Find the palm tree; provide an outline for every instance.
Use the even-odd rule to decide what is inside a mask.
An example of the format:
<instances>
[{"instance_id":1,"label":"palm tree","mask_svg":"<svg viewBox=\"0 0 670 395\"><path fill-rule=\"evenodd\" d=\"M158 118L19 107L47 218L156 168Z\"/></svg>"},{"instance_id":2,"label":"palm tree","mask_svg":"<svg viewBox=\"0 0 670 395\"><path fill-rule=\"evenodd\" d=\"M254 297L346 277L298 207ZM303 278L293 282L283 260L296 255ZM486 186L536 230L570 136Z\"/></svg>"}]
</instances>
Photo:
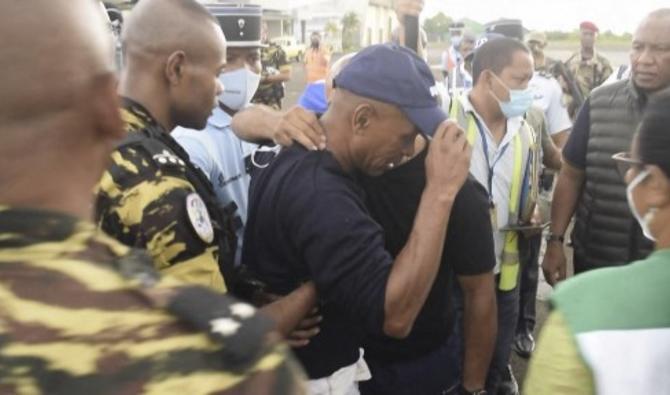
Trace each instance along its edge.
<instances>
[{"instance_id":1,"label":"palm tree","mask_svg":"<svg viewBox=\"0 0 670 395\"><path fill-rule=\"evenodd\" d=\"M360 43L360 20L357 14L353 11L344 15L342 19L342 43L344 51L349 51L358 50Z\"/></svg>"}]
</instances>

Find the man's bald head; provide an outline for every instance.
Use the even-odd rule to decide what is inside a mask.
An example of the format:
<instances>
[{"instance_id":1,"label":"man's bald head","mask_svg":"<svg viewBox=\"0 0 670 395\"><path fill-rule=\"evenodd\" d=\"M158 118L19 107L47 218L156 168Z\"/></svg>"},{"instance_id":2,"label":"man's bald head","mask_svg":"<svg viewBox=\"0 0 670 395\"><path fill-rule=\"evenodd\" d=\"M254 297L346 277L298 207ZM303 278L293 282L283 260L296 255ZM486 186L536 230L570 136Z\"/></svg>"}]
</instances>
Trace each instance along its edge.
<instances>
[{"instance_id":1,"label":"man's bald head","mask_svg":"<svg viewBox=\"0 0 670 395\"><path fill-rule=\"evenodd\" d=\"M641 23L634 34L630 59L632 67L632 78L638 88L650 92L668 88L670 84L670 8L663 8L650 13Z\"/></svg>"},{"instance_id":2,"label":"man's bald head","mask_svg":"<svg viewBox=\"0 0 670 395\"><path fill-rule=\"evenodd\" d=\"M140 56L145 54L158 55L168 55L176 51L188 49L198 56L206 55L207 49L212 46L218 46L223 35L216 19L200 4L194 0L142 0L133 10L125 25L122 37L123 47L129 57Z\"/></svg>"},{"instance_id":3,"label":"man's bald head","mask_svg":"<svg viewBox=\"0 0 670 395\"><path fill-rule=\"evenodd\" d=\"M96 2L89 0L76 0L68 2L67 6L50 0L4 1L0 25L0 46L2 53L0 57L0 104L0 125L46 115L69 107L84 87L97 77L111 75L114 69L112 38L106 28L105 20Z\"/></svg>"},{"instance_id":4,"label":"man's bald head","mask_svg":"<svg viewBox=\"0 0 670 395\"><path fill-rule=\"evenodd\" d=\"M50 0L4 1L0 22L0 113L0 186L0 204L45 208L67 212L84 217L91 208L91 191L101 175L112 148L123 132L116 93L117 80L114 71L113 39L98 3L92 0L69 0L66 4Z\"/></svg>"},{"instance_id":5,"label":"man's bald head","mask_svg":"<svg viewBox=\"0 0 670 395\"><path fill-rule=\"evenodd\" d=\"M127 20L122 37L126 66L123 74L121 92L144 105L167 130L177 126L199 129L203 128L212 109L216 104L216 96L223 90L216 79L225 65L226 57L225 37L217 21L204 7L194 0L142 0L133 10Z\"/></svg>"}]
</instances>

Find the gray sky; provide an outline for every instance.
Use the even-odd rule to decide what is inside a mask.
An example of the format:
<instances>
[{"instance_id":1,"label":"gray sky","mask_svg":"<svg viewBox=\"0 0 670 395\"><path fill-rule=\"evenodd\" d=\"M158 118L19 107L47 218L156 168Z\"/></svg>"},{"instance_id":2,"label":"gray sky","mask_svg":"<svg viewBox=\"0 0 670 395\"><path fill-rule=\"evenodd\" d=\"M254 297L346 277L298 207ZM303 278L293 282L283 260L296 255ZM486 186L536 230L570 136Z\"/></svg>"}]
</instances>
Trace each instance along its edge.
<instances>
[{"instance_id":1,"label":"gray sky","mask_svg":"<svg viewBox=\"0 0 670 395\"><path fill-rule=\"evenodd\" d=\"M591 20L597 24L602 31L611 30L617 33L628 32L633 32L641 19L648 13L656 9L670 6L670 0L519 0L426 0L426 16L431 16L440 11L457 19L466 17L484 23L501 17L522 19L525 27L535 30L562 30L569 31L577 28L580 22L584 20Z\"/></svg>"}]
</instances>

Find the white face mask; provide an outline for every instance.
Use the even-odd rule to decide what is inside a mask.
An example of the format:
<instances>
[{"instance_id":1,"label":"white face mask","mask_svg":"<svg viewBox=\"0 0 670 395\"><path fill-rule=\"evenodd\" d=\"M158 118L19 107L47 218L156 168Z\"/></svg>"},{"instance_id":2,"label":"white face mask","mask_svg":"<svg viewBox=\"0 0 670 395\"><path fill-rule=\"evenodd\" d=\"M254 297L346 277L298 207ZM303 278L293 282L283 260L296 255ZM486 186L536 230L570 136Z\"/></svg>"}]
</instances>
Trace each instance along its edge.
<instances>
[{"instance_id":1,"label":"white face mask","mask_svg":"<svg viewBox=\"0 0 670 395\"><path fill-rule=\"evenodd\" d=\"M650 174L648 170L644 170L635 177L627 187L627 196L629 207L633 215L639 223L645 237L653 241L657 239L651 234L650 224L653 219L656 210L650 209L643 217L637 210L633 196L633 190Z\"/></svg>"},{"instance_id":2,"label":"white face mask","mask_svg":"<svg viewBox=\"0 0 670 395\"><path fill-rule=\"evenodd\" d=\"M218 98L220 102L229 108L236 111L248 106L257 90L261 79L261 75L254 73L245 67L231 72L224 72L219 77L219 81L224 85L224 91L220 94Z\"/></svg>"}]
</instances>

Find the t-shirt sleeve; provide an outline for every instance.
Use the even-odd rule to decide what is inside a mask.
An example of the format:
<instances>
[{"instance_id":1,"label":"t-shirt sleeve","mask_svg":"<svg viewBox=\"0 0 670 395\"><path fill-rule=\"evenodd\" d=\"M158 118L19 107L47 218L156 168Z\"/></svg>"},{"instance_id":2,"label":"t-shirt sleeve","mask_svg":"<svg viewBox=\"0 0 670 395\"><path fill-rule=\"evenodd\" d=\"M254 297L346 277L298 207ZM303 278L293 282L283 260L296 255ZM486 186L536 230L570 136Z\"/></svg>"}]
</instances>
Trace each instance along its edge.
<instances>
[{"instance_id":1,"label":"t-shirt sleeve","mask_svg":"<svg viewBox=\"0 0 670 395\"><path fill-rule=\"evenodd\" d=\"M539 338L537 347L530 362L523 393L530 394L564 395L573 394L591 394L595 393L594 381L591 372L580 356L575 339L568 327L562 314L554 310L549 316L545 323Z\"/></svg>"},{"instance_id":2,"label":"t-shirt sleeve","mask_svg":"<svg viewBox=\"0 0 670 395\"><path fill-rule=\"evenodd\" d=\"M483 186L473 180L468 180L457 196L455 203L452 209L451 219L449 223L446 248L453 246L455 253L444 252L445 256L454 261L445 263L453 266L455 274L460 276L477 275L492 271L496 263L493 235L489 210L488 196Z\"/></svg>"},{"instance_id":3,"label":"t-shirt sleeve","mask_svg":"<svg viewBox=\"0 0 670 395\"><path fill-rule=\"evenodd\" d=\"M390 254L385 250L382 229L369 215L360 197L346 186L334 185L331 189L308 192L301 190L301 196L291 205L287 216L294 219L290 227L297 250L302 251L302 257L309 267L311 278L315 283L321 300L327 303L333 303L354 319L362 323L368 332L378 334L382 333L384 317L384 304L386 284L393 260Z\"/></svg>"},{"instance_id":4,"label":"t-shirt sleeve","mask_svg":"<svg viewBox=\"0 0 670 395\"><path fill-rule=\"evenodd\" d=\"M587 147L590 134L590 100L587 99L577 115L573 129L567 142L563 150L563 157L571 165L579 169L585 169L586 165Z\"/></svg>"},{"instance_id":5,"label":"t-shirt sleeve","mask_svg":"<svg viewBox=\"0 0 670 395\"><path fill-rule=\"evenodd\" d=\"M560 86L556 80L552 78L550 81L551 91L551 96L549 106L547 112L547 121L549 133L553 135L562 132L571 128L572 124L567 109L564 105L562 99L562 91Z\"/></svg>"}]
</instances>

